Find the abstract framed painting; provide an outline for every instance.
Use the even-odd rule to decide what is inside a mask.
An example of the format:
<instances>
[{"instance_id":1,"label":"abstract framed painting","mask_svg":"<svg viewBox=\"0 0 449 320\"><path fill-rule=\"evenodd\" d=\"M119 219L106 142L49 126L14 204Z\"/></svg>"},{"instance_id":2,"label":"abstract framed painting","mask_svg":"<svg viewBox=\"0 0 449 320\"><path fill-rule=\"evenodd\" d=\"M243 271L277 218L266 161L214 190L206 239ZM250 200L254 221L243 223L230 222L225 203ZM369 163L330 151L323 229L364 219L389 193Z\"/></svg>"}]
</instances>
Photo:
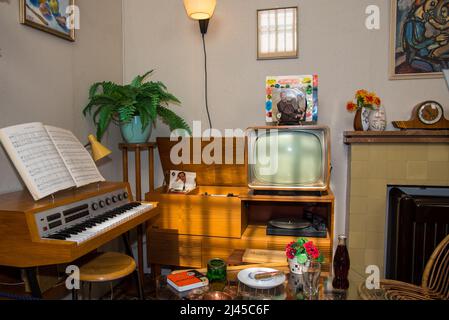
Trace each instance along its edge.
<instances>
[{"instance_id":1,"label":"abstract framed painting","mask_svg":"<svg viewBox=\"0 0 449 320\"><path fill-rule=\"evenodd\" d=\"M392 0L390 48L391 53L390 62L390 79L443 78L442 70L449 67L449 0Z\"/></svg>"},{"instance_id":2,"label":"abstract framed painting","mask_svg":"<svg viewBox=\"0 0 449 320\"><path fill-rule=\"evenodd\" d=\"M75 28L69 28L68 20L73 13L73 9L75 5L75 0L19 0L20 4L20 22L25 25L32 27L71 41L75 41Z\"/></svg>"}]
</instances>

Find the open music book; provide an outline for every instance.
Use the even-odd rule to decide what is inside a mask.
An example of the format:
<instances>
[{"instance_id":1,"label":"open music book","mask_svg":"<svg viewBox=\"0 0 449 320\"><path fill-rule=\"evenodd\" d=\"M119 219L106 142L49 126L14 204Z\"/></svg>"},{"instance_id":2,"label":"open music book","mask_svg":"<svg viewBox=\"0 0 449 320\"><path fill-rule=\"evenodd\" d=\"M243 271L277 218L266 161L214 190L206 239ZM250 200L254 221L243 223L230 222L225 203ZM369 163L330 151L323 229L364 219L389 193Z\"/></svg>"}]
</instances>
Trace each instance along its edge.
<instances>
[{"instance_id":1,"label":"open music book","mask_svg":"<svg viewBox=\"0 0 449 320\"><path fill-rule=\"evenodd\" d=\"M105 181L90 155L78 139L70 131L56 127L48 126L35 122L0 129L0 140L35 201L59 191L73 187L79 187L96 182Z\"/></svg>"}]
</instances>

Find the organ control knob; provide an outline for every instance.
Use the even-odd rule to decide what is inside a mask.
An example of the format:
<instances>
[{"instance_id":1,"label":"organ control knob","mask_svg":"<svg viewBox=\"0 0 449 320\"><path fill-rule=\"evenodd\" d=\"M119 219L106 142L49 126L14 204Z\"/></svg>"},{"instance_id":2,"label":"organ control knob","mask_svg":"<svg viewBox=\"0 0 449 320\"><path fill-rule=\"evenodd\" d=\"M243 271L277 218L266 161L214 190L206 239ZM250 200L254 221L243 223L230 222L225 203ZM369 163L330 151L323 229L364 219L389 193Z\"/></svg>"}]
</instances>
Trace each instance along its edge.
<instances>
[{"instance_id":1,"label":"organ control knob","mask_svg":"<svg viewBox=\"0 0 449 320\"><path fill-rule=\"evenodd\" d=\"M112 198L112 202L115 203L119 200L118 199L117 196L113 196Z\"/></svg>"},{"instance_id":2,"label":"organ control knob","mask_svg":"<svg viewBox=\"0 0 449 320\"><path fill-rule=\"evenodd\" d=\"M123 200L123 195L121 194L118 195L118 200L121 201Z\"/></svg>"},{"instance_id":3,"label":"organ control knob","mask_svg":"<svg viewBox=\"0 0 449 320\"><path fill-rule=\"evenodd\" d=\"M91 206L92 210L96 211L96 209L97 211L99 207L98 203L93 203Z\"/></svg>"},{"instance_id":4,"label":"organ control knob","mask_svg":"<svg viewBox=\"0 0 449 320\"><path fill-rule=\"evenodd\" d=\"M106 204L109 205L112 203L111 199L110 198L106 198Z\"/></svg>"},{"instance_id":5,"label":"organ control knob","mask_svg":"<svg viewBox=\"0 0 449 320\"><path fill-rule=\"evenodd\" d=\"M128 199L129 195L127 192L124 192L123 197L124 195L124 199Z\"/></svg>"},{"instance_id":6,"label":"organ control knob","mask_svg":"<svg viewBox=\"0 0 449 320\"><path fill-rule=\"evenodd\" d=\"M100 207L103 208L104 208L106 204L105 203L102 199L99 203Z\"/></svg>"}]
</instances>

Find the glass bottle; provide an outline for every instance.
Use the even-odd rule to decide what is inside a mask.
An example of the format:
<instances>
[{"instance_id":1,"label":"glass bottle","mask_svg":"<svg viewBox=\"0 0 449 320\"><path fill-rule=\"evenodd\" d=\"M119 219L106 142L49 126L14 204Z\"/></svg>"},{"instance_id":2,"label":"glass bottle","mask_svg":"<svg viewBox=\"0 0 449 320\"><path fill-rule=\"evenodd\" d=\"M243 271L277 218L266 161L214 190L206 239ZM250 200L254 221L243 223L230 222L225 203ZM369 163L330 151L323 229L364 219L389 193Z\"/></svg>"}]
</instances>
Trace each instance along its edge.
<instances>
[{"instance_id":1,"label":"glass bottle","mask_svg":"<svg viewBox=\"0 0 449 320\"><path fill-rule=\"evenodd\" d=\"M346 236L340 235L338 238L338 246L334 258L333 265L334 273L334 277L332 285L333 285L334 289L343 289L345 290L349 288L349 284L348 275L350 267L350 260L348 250L346 244Z\"/></svg>"}]
</instances>

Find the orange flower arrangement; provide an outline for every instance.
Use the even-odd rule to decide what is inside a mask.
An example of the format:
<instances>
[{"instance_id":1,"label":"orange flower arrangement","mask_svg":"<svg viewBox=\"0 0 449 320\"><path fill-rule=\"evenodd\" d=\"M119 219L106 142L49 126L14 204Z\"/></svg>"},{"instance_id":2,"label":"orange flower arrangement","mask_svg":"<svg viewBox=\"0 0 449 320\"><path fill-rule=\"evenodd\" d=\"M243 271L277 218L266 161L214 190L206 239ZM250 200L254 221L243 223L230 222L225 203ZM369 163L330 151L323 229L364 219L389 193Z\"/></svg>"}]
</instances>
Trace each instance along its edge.
<instances>
[{"instance_id":1,"label":"orange flower arrangement","mask_svg":"<svg viewBox=\"0 0 449 320\"><path fill-rule=\"evenodd\" d=\"M354 112L362 108L366 108L374 110L379 108L381 104L381 100L375 93L362 89L363 90L358 90L355 95L356 102L355 103L351 101L347 103L346 109L350 112Z\"/></svg>"}]
</instances>

